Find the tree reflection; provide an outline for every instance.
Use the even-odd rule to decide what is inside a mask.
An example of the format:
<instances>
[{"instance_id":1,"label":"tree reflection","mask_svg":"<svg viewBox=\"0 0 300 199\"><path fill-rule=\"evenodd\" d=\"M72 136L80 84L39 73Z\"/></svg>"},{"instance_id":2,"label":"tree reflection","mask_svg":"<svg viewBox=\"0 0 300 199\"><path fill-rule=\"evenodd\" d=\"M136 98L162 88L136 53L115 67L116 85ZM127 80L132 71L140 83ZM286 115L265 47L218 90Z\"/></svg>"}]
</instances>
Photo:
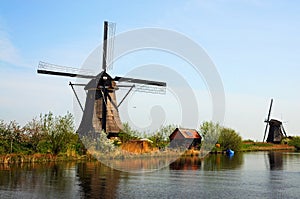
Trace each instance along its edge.
<instances>
[{"instance_id":1,"label":"tree reflection","mask_svg":"<svg viewBox=\"0 0 300 199\"><path fill-rule=\"evenodd\" d=\"M240 167L243 163L243 153L237 153L233 156L228 156L224 154L210 154L206 157L204 158L200 158L196 156L191 157L189 156L183 156L172 163L170 164L169 168L173 170L210 170L210 171L226 169L235 169Z\"/></svg>"},{"instance_id":2,"label":"tree reflection","mask_svg":"<svg viewBox=\"0 0 300 199\"><path fill-rule=\"evenodd\" d=\"M71 163L58 163L51 162L47 163L39 163L11 164L4 164L0 165L0 185L3 189L4 186L6 190L11 191L12 195L15 194L13 190L17 190L21 188L22 191L29 195L24 198L30 198L33 196L37 198L43 198L47 193L47 197L54 198L61 196L61 193L64 193L64 197L68 198L74 196L74 188L71 178L67 178L65 177L71 174L69 173L75 166L75 162ZM53 191L49 191L49 187L53 187Z\"/></svg>"},{"instance_id":3,"label":"tree reflection","mask_svg":"<svg viewBox=\"0 0 300 199\"><path fill-rule=\"evenodd\" d=\"M244 161L243 158L243 153L237 153L232 156L229 156L225 154L212 154L207 157L204 161L204 165L203 169L206 170L211 170L209 171L228 169L235 169L240 168Z\"/></svg>"}]
</instances>

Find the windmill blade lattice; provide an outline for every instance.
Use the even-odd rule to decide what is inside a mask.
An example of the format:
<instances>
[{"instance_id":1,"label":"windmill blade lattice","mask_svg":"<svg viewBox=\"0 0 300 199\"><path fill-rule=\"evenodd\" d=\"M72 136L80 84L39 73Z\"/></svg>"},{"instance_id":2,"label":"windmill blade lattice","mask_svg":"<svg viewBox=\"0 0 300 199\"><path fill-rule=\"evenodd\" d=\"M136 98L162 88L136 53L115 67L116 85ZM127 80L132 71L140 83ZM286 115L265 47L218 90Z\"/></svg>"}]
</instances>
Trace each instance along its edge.
<instances>
[{"instance_id":1,"label":"windmill blade lattice","mask_svg":"<svg viewBox=\"0 0 300 199\"><path fill-rule=\"evenodd\" d=\"M58 76L73 77L84 78L91 79L97 77L93 75L92 76L93 72L92 71L75 68L70 67L62 66L57 65L44 62L39 62L38 68L37 71L38 73L43 74L54 75Z\"/></svg>"}]
</instances>

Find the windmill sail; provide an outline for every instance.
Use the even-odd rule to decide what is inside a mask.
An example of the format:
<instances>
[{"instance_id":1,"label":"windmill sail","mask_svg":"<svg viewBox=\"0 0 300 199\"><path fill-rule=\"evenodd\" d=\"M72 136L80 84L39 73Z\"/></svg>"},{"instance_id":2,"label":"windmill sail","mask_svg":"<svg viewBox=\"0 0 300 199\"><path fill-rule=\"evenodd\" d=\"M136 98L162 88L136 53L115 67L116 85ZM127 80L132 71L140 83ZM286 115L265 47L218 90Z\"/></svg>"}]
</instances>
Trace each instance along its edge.
<instances>
[{"instance_id":1,"label":"windmill sail","mask_svg":"<svg viewBox=\"0 0 300 199\"><path fill-rule=\"evenodd\" d=\"M93 121L93 124L97 130L102 129L100 126L103 120L102 115L103 109L102 111L103 104L101 103L106 103L107 110L106 119L106 132L112 133L116 133L120 132L121 128L122 128L122 124L120 119L119 112L116 106L116 98L115 91L113 91L108 94L109 96L107 101L105 101L101 99L96 99L95 110L96 112L95 117ZM102 98L102 95L99 97Z\"/></svg>"},{"instance_id":2,"label":"windmill sail","mask_svg":"<svg viewBox=\"0 0 300 199\"><path fill-rule=\"evenodd\" d=\"M92 71L75 68L63 66L60 66L44 62L39 62L37 73L44 74L60 76L72 77L85 78L91 79L95 77L92 72Z\"/></svg>"},{"instance_id":3,"label":"windmill sail","mask_svg":"<svg viewBox=\"0 0 300 199\"><path fill-rule=\"evenodd\" d=\"M117 90L116 82L133 84L127 88L135 88L136 91L163 94L165 91L166 83L164 82L146 80L124 77L117 77L113 78L105 72L112 66L113 54L113 47L115 24L110 24L106 20L104 23L103 45L102 66L102 70L96 77L94 71L83 70L69 67L58 66L40 61L37 72L42 74L62 76L69 77L86 78L91 80L86 84L70 84L81 107L83 114L81 122L77 131L82 136L87 136L95 138L100 131L104 131L109 134L112 133L117 133L121 131L122 126L118 110L118 106L116 102L116 97L115 90ZM84 88L87 92L84 110L73 87L77 85L80 86L85 86Z\"/></svg>"},{"instance_id":4,"label":"windmill sail","mask_svg":"<svg viewBox=\"0 0 300 199\"><path fill-rule=\"evenodd\" d=\"M266 124L264 134L263 142L264 142L267 130L269 123L271 111L273 102L273 99L271 99L270 107L269 110L267 119L265 120Z\"/></svg>"}]
</instances>

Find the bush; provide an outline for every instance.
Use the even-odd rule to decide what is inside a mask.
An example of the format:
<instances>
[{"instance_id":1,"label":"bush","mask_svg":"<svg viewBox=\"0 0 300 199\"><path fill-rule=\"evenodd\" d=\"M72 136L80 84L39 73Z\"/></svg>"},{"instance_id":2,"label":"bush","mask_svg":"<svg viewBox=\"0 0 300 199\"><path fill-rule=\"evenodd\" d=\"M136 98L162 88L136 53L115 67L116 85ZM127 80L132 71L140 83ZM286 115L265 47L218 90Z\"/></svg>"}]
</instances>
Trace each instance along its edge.
<instances>
[{"instance_id":1,"label":"bush","mask_svg":"<svg viewBox=\"0 0 300 199\"><path fill-rule=\"evenodd\" d=\"M248 143L246 142L250 143L254 143L254 140L248 139L247 140L243 140L244 143Z\"/></svg>"},{"instance_id":2,"label":"bush","mask_svg":"<svg viewBox=\"0 0 300 199\"><path fill-rule=\"evenodd\" d=\"M52 152L53 154L57 154L61 152L65 152L68 150L76 150L84 153L85 151L83 146L79 139L78 135L75 133L73 121L73 117L69 112L64 116L54 116L50 111L48 114L42 115L37 120L36 118L29 122L22 128L17 122L13 121L9 123L4 123L4 121L0 119L0 154L15 153L22 154L45 153Z\"/></svg>"},{"instance_id":3,"label":"bush","mask_svg":"<svg viewBox=\"0 0 300 199\"><path fill-rule=\"evenodd\" d=\"M295 147L297 149L295 150L300 150L300 137L298 136L294 136L296 137L292 137L292 138L289 142L288 144Z\"/></svg>"},{"instance_id":4,"label":"bush","mask_svg":"<svg viewBox=\"0 0 300 199\"><path fill-rule=\"evenodd\" d=\"M50 111L49 114L45 114L44 116L41 116L42 126L42 130L41 128L42 133L46 135L46 138L47 142L51 144L51 152L56 155L57 154L61 152L66 152L67 149L74 149L78 138L76 139L73 121L73 116L69 113L64 116L58 116L54 117L52 113Z\"/></svg>"},{"instance_id":5,"label":"bush","mask_svg":"<svg viewBox=\"0 0 300 199\"><path fill-rule=\"evenodd\" d=\"M97 150L103 153L113 152L115 150L115 146L113 142L114 141L107 138L107 134L103 131L101 131L99 137L100 138L97 138L96 150Z\"/></svg>"},{"instance_id":6,"label":"bush","mask_svg":"<svg viewBox=\"0 0 300 199\"><path fill-rule=\"evenodd\" d=\"M200 131L203 137L202 148L205 150L209 150L216 151L215 144L218 143L221 145L221 150L225 150L230 149L237 151L241 148L242 144L242 138L233 129L227 128L221 126L217 123L209 122L203 122L200 128Z\"/></svg>"},{"instance_id":7,"label":"bush","mask_svg":"<svg viewBox=\"0 0 300 199\"><path fill-rule=\"evenodd\" d=\"M235 130L228 128L222 128L218 142L223 150L231 149L232 150L237 151L241 148L242 144L242 139L240 135L235 132Z\"/></svg>"},{"instance_id":8,"label":"bush","mask_svg":"<svg viewBox=\"0 0 300 199\"><path fill-rule=\"evenodd\" d=\"M134 130L130 127L128 123L124 123L123 125L123 129L121 131L118 135L119 136L122 143L125 143L131 140L136 139L140 136L140 133L138 131Z\"/></svg>"},{"instance_id":9,"label":"bush","mask_svg":"<svg viewBox=\"0 0 300 199\"><path fill-rule=\"evenodd\" d=\"M47 153L51 152L51 143L50 143L46 140L42 140L37 144L36 151L36 152L41 153Z\"/></svg>"},{"instance_id":10,"label":"bush","mask_svg":"<svg viewBox=\"0 0 300 199\"><path fill-rule=\"evenodd\" d=\"M214 151L215 149L215 145L217 142L220 135L221 130L221 126L217 123L209 122L203 122L201 126L200 127L200 132L202 135L203 141L202 139L201 148L205 151Z\"/></svg>"},{"instance_id":11,"label":"bush","mask_svg":"<svg viewBox=\"0 0 300 199\"><path fill-rule=\"evenodd\" d=\"M152 145L154 147L158 147L159 149L163 149L169 145L170 141L169 137L171 134L176 128L176 126L174 125L166 125L168 126L163 126L159 128L157 132L147 138L153 142Z\"/></svg>"}]
</instances>

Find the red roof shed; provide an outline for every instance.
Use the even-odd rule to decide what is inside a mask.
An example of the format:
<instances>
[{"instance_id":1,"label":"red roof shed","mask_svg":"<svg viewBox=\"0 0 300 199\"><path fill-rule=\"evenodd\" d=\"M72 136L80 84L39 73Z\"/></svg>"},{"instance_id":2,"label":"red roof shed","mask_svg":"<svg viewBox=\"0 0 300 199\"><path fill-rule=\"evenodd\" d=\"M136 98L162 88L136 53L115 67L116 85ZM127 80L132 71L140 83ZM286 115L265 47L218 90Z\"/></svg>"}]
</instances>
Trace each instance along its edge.
<instances>
[{"instance_id":1,"label":"red roof shed","mask_svg":"<svg viewBox=\"0 0 300 199\"><path fill-rule=\"evenodd\" d=\"M202 137L200 135L195 129L190 129L176 128L170 136L169 135L170 141L170 147L173 148L177 148L177 147L190 149L193 148L198 149L200 146Z\"/></svg>"}]
</instances>

